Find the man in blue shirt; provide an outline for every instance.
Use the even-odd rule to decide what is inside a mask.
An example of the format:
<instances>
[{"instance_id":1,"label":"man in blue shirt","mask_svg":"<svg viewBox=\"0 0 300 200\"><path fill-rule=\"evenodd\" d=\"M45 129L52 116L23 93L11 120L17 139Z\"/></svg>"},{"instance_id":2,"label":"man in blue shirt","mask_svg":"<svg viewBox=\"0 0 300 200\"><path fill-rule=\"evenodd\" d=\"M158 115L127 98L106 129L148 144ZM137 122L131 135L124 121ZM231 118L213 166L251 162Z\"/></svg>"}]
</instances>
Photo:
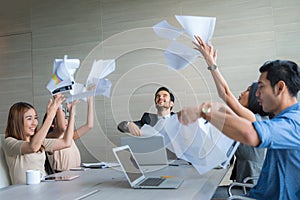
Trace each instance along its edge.
<instances>
[{"instance_id":1,"label":"man in blue shirt","mask_svg":"<svg viewBox=\"0 0 300 200\"><path fill-rule=\"evenodd\" d=\"M259 86L256 95L265 112L272 113L276 116L271 120L251 122L238 116L229 108L225 105L220 103L204 103L200 106L196 108L186 108L178 113L178 117L181 123L186 124L196 121L198 117L202 117L209 121L229 137L242 143L260 148L268 148L267 153L263 167L258 181L255 187L250 190L248 196L257 199L278 199L282 200L289 199L300 199L300 107L300 103L297 102L297 94L300 88L300 70L297 64L293 62L285 60L274 60L276 61L266 62L260 69L261 74L258 81Z\"/></svg>"}]
</instances>

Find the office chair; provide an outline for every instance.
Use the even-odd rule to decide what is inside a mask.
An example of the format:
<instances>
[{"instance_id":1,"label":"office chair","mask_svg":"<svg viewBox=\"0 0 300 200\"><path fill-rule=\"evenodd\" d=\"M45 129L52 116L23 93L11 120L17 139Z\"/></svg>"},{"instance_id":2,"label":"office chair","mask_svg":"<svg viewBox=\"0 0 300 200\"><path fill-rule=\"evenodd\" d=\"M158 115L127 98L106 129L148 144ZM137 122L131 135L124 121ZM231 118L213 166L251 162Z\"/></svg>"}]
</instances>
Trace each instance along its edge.
<instances>
[{"instance_id":1,"label":"office chair","mask_svg":"<svg viewBox=\"0 0 300 200\"><path fill-rule=\"evenodd\" d=\"M253 200L253 198L242 196L237 195L233 195L231 190L232 190L233 187L242 187L243 189L243 194L247 194L247 189L245 188L251 188L256 184L250 183L247 182L251 181L256 180L259 178L256 176L254 177L246 177L243 181L242 183L238 182L234 182L229 185L228 190L229 197L226 199L230 200L234 199L249 200Z\"/></svg>"},{"instance_id":2,"label":"office chair","mask_svg":"<svg viewBox=\"0 0 300 200\"><path fill-rule=\"evenodd\" d=\"M4 134L0 134L0 188L3 188L9 186L11 183L10 177L9 175L9 171L7 165L5 156L2 148L4 139Z\"/></svg>"}]
</instances>

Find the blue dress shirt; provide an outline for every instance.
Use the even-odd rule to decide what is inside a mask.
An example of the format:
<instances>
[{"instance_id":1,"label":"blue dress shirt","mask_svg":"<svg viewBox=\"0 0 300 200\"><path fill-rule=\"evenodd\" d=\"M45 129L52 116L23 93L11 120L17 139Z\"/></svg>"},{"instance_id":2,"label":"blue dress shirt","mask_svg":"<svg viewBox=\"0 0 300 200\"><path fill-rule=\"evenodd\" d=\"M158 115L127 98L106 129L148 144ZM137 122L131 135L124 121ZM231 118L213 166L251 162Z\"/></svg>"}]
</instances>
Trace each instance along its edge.
<instances>
[{"instance_id":1,"label":"blue dress shirt","mask_svg":"<svg viewBox=\"0 0 300 200\"><path fill-rule=\"evenodd\" d=\"M289 200L300 199L300 103L297 103L284 110L273 118L272 120L260 121L252 122L261 140L259 147L268 149L267 153L259 179L256 186L251 189L249 193L249 196L256 199L264 199Z\"/></svg>"}]
</instances>

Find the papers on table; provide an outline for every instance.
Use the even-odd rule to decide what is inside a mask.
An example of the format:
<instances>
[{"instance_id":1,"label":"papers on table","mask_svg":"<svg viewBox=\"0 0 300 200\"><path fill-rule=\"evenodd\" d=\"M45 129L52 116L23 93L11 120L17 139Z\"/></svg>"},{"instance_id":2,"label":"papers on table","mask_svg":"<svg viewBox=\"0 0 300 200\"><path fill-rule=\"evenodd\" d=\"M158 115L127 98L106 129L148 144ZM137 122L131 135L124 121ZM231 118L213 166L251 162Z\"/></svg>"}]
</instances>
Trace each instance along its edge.
<instances>
[{"instance_id":1,"label":"papers on table","mask_svg":"<svg viewBox=\"0 0 300 200\"><path fill-rule=\"evenodd\" d=\"M87 168L107 168L119 166L119 163L103 162L97 162L93 163L82 163L81 166Z\"/></svg>"},{"instance_id":2,"label":"papers on table","mask_svg":"<svg viewBox=\"0 0 300 200\"><path fill-rule=\"evenodd\" d=\"M56 94L57 93L71 90L74 83L74 77L73 77L80 64L80 63L79 59L68 59L67 55L65 55L63 59L55 59L54 61L51 79L48 83L46 87L52 94Z\"/></svg>"},{"instance_id":3,"label":"papers on table","mask_svg":"<svg viewBox=\"0 0 300 200\"><path fill-rule=\"evenodd\" d=\"M63 59L55 59L53 69L53 73L51 79L47 85L47 89L51 92L52 95L62 92L68 92L71 94L67 97L66 102L70 102L77 99L81 99L85 100L86 97L93 96L102 95L108 97L110 96L111 87L112 85L111 81L105 78L107 76L115 70L115 60L95 60L85 84L75 82L74 75L79 67L80 63L79 59L68 59L66 54Z\"/></svg>"},{"instance_id":4,"label":"papers on table","mask_svg":"<svg viewBox=\"0 0 300 200\"><path fill-rule=\"evenodd\" d=\"M194 35L200 36L208 45L213 35L214 30L216 21L215 17L186 16L176 15L176 16L177 21L181 24L182 28L177 28L171 25L165 20L162 21L154 25L153 28L154 31L159 37L166 38L173 41L169 47L168 47L164 53L165 58L167 63L169 67L174 69L179 70L184 68L195 61L196 57L200 55L200 53L195 51L193 48L186 47L186 46L174 43L177 38L185 32L188 34L191 39L195 41Z\"/></svg>"},{"instance_id":5,"label":"papers on table","mask_svg":"<svg viewBox=\"0 0 300 200\"><path fill-rule=\"evenodd\" d=\"M226 136L210 123L205 122L205 120L201 118L195 123L185 126L179 123L177 115L172 115L170 119L161 120L154 126L152 131L154 134L157 130L165 139L166 147L170 150L175 153L178 158L185 160L193 164L193 165L201 175L212 169L219 166L223 167L227 167L228 162L229 162L237 148L239 143L234 141ZM148 128L147 128L150 133L149 126Z\"/></svg>"}]
</instances>

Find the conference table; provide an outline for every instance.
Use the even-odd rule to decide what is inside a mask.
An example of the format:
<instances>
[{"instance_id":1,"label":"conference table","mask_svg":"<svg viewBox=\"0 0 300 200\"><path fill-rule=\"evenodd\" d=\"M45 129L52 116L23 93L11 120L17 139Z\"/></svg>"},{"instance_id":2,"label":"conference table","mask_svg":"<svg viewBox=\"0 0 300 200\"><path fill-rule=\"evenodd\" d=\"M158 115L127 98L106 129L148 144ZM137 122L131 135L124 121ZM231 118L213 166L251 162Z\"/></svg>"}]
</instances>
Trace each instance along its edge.
<instances>
[{"instance_id":1,"label":"conference table","mask_svg":"<svg viewBox=\"0 0 300 200\"><path fill-rule=\"evenodd\" d=\"M182 165L178 166L142 166L143 170L146 176L174 176L184 179L184 181L178 189L132 189L129 184L125 176L119 167L100 169L90 169L83 171L70 171L62 172L62 175L80 175L79 177L70 181L62 181L42 182L36 185L13 185L0 189L0 199L4 200L9 199L13 200L18 199L22 200L33 199L51 200L55 199L70 200L91 200L95 199L108 200L114 200L119 199L124 200L141 199L145 200L162 199L190 199L207 200L211 198L227 171L227 169L214 169L202 175L200 175L192 165Z\"/></svg>"}]
</instances>

